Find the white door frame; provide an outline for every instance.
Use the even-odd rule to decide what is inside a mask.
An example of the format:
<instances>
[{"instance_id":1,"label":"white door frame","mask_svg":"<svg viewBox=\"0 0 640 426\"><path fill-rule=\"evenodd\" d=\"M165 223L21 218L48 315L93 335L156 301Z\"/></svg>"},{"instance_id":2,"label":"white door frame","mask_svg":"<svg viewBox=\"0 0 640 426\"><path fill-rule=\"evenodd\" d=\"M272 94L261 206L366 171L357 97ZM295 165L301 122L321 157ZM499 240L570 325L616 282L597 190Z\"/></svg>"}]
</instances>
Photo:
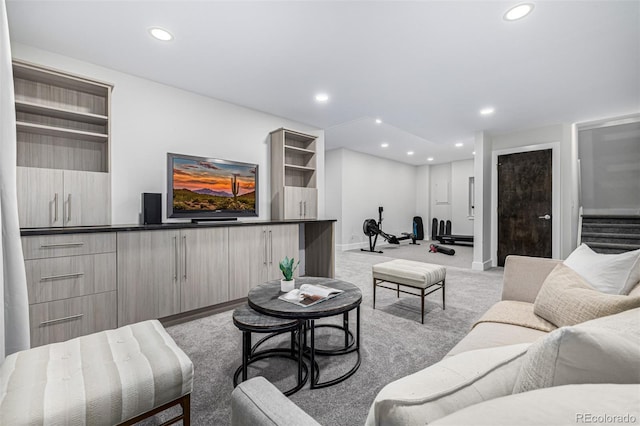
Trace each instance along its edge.
<instances>
[{"instance_id":1,"label":"white door frame","mask_svg":"<svg viewBox=\"0 0 640 426\"><path fill-rule=\"evenodd\" d=\"M492 183L491 202L491 244L492 264L493 268L497 266L497 241L498 235L497 222L498 218L497 209L497 195L498 187L497 178L498 156L509 154L551 149L552 153L552 258L558 259L560 254L560 193L561 189L560 148L560 142L546 143L498 150L492 151L492 168L491 179ZM543 214L546 212L538 212Z\"/></svg>"}]
</instances>

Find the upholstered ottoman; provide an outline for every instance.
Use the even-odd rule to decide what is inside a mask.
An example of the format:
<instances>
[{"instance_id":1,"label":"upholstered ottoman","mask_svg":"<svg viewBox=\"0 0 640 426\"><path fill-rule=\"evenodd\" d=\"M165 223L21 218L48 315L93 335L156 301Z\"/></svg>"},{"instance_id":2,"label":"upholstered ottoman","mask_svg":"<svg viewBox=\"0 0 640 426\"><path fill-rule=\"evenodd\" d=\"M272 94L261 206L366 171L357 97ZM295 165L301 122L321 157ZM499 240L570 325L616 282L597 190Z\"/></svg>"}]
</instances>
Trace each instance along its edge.
<instances>
[{"instance_id":1,"label":"upholstered ottoman","mask_svg":"<svg viewBox=\"0 0 640 426\"><path fill-rule=\"evenodd\" d=\"M185 426L190 420L190 396L193 380L193 364L167 333L158 321L152 320L76 338L68 341L29 349L8 356L0 367L0 425L40 424L99 425L131 424L177 404L182 405L182 414L175 417L173 421L183 420Z\"/></svg>"},{"instance_id":2,"label":"upholstered ottoman","mask_svg":"<svg viewBox=\"0 0 640 426\"><path fill-rule=\"evenodd\" d=\"M374 265L372 266L373 285L373 307L375 310L376 290L377 287L385 288L393 290L397 292L397 297L400 297L400 293L410 294L421 297L421 322L424 323L424 299L426 295L438 290L442 289L442 295L443 309L445 309L445 284L446 270L444 266L432 264L401 259L394 260ZM408 287L419 291L419 294L409 291L401 290L400 286ZM396 288L381 285L379 284L385 282L396 284ZM425 291L432 288L429 292Z\"/></svg>"}]
</instances>

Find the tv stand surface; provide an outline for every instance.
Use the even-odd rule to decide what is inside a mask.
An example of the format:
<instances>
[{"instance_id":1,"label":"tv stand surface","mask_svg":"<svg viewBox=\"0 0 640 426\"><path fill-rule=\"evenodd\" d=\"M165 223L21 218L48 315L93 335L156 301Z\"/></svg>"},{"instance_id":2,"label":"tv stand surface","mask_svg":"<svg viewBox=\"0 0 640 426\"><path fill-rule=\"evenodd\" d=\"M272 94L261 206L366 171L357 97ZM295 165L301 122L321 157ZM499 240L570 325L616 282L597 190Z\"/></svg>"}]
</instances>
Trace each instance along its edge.
<instances>
[{"instance_id":1,"label":"tv stand surface","mask_svg":"<svg viewBox=\"0 0 640 426\"><path fill-rule=\"evenodd\" d=\"M191 219L191 223L197 224L200 223L214 222L223 221L237 221L237 218L233 217L228 217L230 218L219 218Z\"/></svg>"}]
</instances>

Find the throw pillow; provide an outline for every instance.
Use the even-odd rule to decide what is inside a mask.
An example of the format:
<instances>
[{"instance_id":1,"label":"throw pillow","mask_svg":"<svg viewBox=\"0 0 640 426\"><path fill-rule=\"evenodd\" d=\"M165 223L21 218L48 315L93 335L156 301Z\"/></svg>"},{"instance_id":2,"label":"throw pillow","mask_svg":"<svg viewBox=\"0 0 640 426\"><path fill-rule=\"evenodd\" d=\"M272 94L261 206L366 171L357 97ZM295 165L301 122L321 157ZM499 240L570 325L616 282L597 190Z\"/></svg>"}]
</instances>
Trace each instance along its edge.
<instances>
[{"instance_id":1,"label":"throw pillow","mask_svg":"<svg viewBox=\"0 0 640 426\"><path fill-rule=\"evenodd\" d=\"M524 358L514 388L514 393L524 392L536 389L569 384L598 383L640 383L640 308L597 319L572 327L563 327L555 330L532 344Z\"/></svg>"},{"instance_id":2,"label":"throw pillow","mask_svg":"<svg viewBox=\"0 0 640 426\"><path fill-rule=\"evenodd\" d=\"M558 327L573 325L597 318L611 315L631 309L640 307L640 297L636 296L613 295L602 293L591 287L576 271L560 263L552 270L543 283L534 303L534 313Z\"/></svg>"},{"instance_id":3,"label":"throw pillow","mask_svg":"<svg viewBox=\"0 0 640 426\"><path fill-rule=\"evenodd\" d=\"M580 274L587 282L600 291L611 294L628 294L631 290L640 280L640 249L628 252L617 254L602 254L596 253L585 244L581 244L577 249L572 252L563 263L568 266Z\"/></svg>"},{"instance_id":4,"label":"throw pillow","mask_svg":"<svg viewBox=\"0 0 640 426\"><path fill-rule=\"evenodd\" d=\"M385 386L377 395L370 409L366 422L366 426L383 425L390 426L423 425L465 407L490 399L511 394L520 366L521 361L530 343L467 351L445 359L414 374L404 377Z\"/></svg>"}]
</instances>

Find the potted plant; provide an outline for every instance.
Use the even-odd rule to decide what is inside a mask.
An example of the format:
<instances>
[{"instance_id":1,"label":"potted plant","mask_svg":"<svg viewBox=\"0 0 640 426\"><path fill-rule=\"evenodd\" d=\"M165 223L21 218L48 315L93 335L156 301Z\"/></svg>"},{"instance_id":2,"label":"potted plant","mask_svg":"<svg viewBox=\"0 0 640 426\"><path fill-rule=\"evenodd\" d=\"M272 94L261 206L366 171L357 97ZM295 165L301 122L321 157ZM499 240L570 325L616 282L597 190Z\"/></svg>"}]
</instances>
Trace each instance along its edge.
<instances>
[{"instance_id":1,"label":"potted plant","mask_svg":"<svg viewBox=\"0 0 640 426\"><path fill-rule=\"evenodd\" d=\"M284 278L281 281L281 292L287 292L293 290L295 286L295 280L293 277L293 273L297 268L300 262L299 260L294 267L294 258L289 259L287 256L282 260L280 261L279 266Z\"/></svg>"}]
</instances>

